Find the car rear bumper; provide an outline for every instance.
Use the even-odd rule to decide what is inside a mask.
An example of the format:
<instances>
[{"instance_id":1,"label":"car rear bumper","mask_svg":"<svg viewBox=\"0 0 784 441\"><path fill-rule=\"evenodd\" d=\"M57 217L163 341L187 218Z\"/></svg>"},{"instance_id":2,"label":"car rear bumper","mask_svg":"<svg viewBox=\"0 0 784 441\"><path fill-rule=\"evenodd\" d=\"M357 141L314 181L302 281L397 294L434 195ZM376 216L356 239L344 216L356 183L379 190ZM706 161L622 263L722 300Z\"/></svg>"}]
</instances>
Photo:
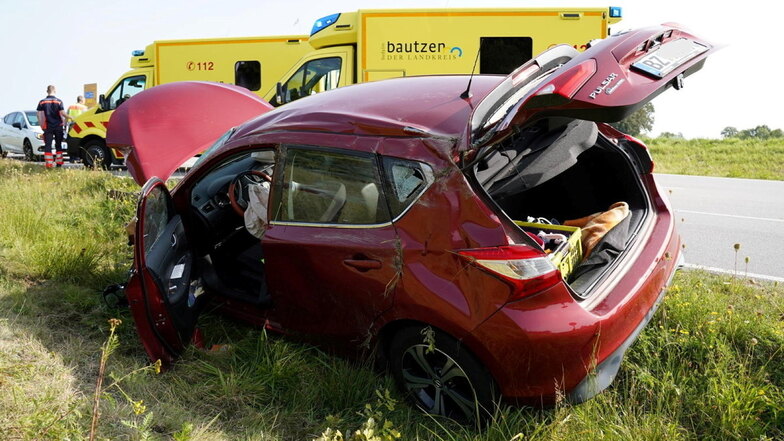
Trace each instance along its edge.
<instances>
[{"instance_id":1,"label":"car rear bumper","mask_svg":"<svg viewBox=\"0 0 784 441\"><path fill-rule=\"evenodd\" d=\"M655 193L653 225L629 265L609 277L596 295L606 294L588 308L576 300L564 283L523 300L506 304L465 338L464 342L483 362L493 375L504 397L531 404L552 404L562 397L575 402L585 401L603 390L613 381L623 355L653 316L676 269L680 252L680 239L675 231L673 219L667 203Z\"/></svg>"},{"instance_id":2,"label":"car rear bumper","mask_svg":"<svg viewBox=\"0 0 784 441\"><path fill-rule=\"evenodd\" d=\"M587 375L583 379L575 388L571 390L567 396L567 400L574 404L579 404L592 398L608 387L612 382L620 368L620 365L624 355L653 317L664 298L666 290L662 291L651 309L645 315L643 319L631 335L614 351L609 356ZM681 253L677 265L676 270L683 265L683 256ZM669 286L675 274L674 270L666 286Z\"/></svg>"}]
</instances>

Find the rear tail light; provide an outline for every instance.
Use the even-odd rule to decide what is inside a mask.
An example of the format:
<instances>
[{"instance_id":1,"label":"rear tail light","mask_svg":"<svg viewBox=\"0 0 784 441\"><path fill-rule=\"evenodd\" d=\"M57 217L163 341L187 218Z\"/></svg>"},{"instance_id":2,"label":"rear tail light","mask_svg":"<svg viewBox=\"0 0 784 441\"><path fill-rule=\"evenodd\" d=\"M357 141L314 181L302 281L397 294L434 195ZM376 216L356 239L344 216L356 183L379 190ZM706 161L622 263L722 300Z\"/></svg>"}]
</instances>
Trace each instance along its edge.
<instances>
[{"instance_id":1,"label":"rear tail light","mask_svg":"<svg viewBox=\"0 0 784 441\"><path fill-rule=\"evenodd\" d=\"M556 94L568 99L571 99L574 95L596 72L596 61L593 59L589 59L570 69L570 70L559 75L551 82L538 91L536 95L547 95Z\"/></svg>"},{"instance_id":2,"label":"rear tail light","mask_svg":"<svg viewBox=\"0 0 784 441\"><path fill-rule=\"evenodd\" d=\"M526 245L511 245L496 247L473 249L459 251L459 254L465 257L484 270L498 276L513 285L513 292L509 300L518 300L536 293L553 286L560 282L561 278L559 270L555 267L549 257L542 252Z\"/></svg>"}]
</instances>

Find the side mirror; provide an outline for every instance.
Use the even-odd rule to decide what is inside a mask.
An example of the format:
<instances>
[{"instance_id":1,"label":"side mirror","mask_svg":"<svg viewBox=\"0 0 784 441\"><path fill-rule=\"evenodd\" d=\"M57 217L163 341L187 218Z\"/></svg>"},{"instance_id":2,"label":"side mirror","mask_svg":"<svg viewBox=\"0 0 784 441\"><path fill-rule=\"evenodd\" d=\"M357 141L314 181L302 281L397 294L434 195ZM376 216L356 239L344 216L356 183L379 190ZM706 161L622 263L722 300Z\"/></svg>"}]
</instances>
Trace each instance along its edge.
<instances>
[{"instance_id":1,"label":"side mirror","mask_svg":"<svg viewBox=\"0 0 784 441\"><path fill-rule=\"evenodd\" d=\"M15 128L22 130L22 123L20 122L13 122L12 125Z\"/></svg>"},{"instance_id":2,"label":"side mirror","mask_svg":"<svg viewBox=\"0 0 784 441\"><path fill-rule=\"evenodd\" d=\"M99 97L99 105L102 111L103 110L108 110L109 105L107 100L104 94L101 94Z\"/></svg>"},{"instance_id":3,"label":"side mirror","mask_svg":"<svg viewBox=\"0 0 784 441\"><path fill-rule=\"evenodd\" d=\"M284 104L283 100L284 96L284 87L279 81L276 85L276 93L275 100L278 105Z\"/></svg>"}]
</instances>

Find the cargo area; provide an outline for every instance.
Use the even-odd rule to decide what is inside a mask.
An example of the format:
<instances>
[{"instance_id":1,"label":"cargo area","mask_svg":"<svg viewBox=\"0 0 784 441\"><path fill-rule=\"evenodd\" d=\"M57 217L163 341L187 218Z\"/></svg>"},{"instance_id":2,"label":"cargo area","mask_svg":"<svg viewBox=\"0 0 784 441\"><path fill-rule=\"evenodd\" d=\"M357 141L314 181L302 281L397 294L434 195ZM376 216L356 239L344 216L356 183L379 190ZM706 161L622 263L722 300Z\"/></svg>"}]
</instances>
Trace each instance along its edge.
<instances>
[{"instance_id":1,"label":"cargo area","mask_svg":"<svg viewBox=\"0 0 784 441\"><path fill-rule=\"evenodd\" d=\"M629 215L603 235L588 257L579 262L566 280L579 298L588 298L592 287L631 244L647 216L649 205L645 190L641 187L633 161L622 149L599 133L597 125L589 121L558 118L551 118L539 121L498 144L487 147L480 153L471 168L477 182L504 213L514 221L541 220L558 224L607 210L616 202L626 202L629 208Z\"/></svg>"}]
</instances>

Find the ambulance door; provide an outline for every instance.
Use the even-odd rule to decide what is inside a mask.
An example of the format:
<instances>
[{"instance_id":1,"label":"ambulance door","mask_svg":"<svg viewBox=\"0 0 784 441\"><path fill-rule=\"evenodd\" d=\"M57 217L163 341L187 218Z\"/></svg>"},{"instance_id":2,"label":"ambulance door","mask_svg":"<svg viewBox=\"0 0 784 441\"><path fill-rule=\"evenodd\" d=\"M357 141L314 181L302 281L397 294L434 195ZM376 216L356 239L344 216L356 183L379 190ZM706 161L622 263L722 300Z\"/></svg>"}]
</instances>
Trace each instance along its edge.
<instances>
[{"instance_id":1,"label":"ambulance door","mask_svg":"<svg viewBox=\"0 0 784 441\"><path fill-rule=\"evenodd\" d=\"M267 95L268 101L275 107L307 96L326 91L354 83L354 48L350 46L342 46L317 51L304 58L284 77L285 81L279 82L276 91L270 91Z\"/></svg>"}]
</instances>

